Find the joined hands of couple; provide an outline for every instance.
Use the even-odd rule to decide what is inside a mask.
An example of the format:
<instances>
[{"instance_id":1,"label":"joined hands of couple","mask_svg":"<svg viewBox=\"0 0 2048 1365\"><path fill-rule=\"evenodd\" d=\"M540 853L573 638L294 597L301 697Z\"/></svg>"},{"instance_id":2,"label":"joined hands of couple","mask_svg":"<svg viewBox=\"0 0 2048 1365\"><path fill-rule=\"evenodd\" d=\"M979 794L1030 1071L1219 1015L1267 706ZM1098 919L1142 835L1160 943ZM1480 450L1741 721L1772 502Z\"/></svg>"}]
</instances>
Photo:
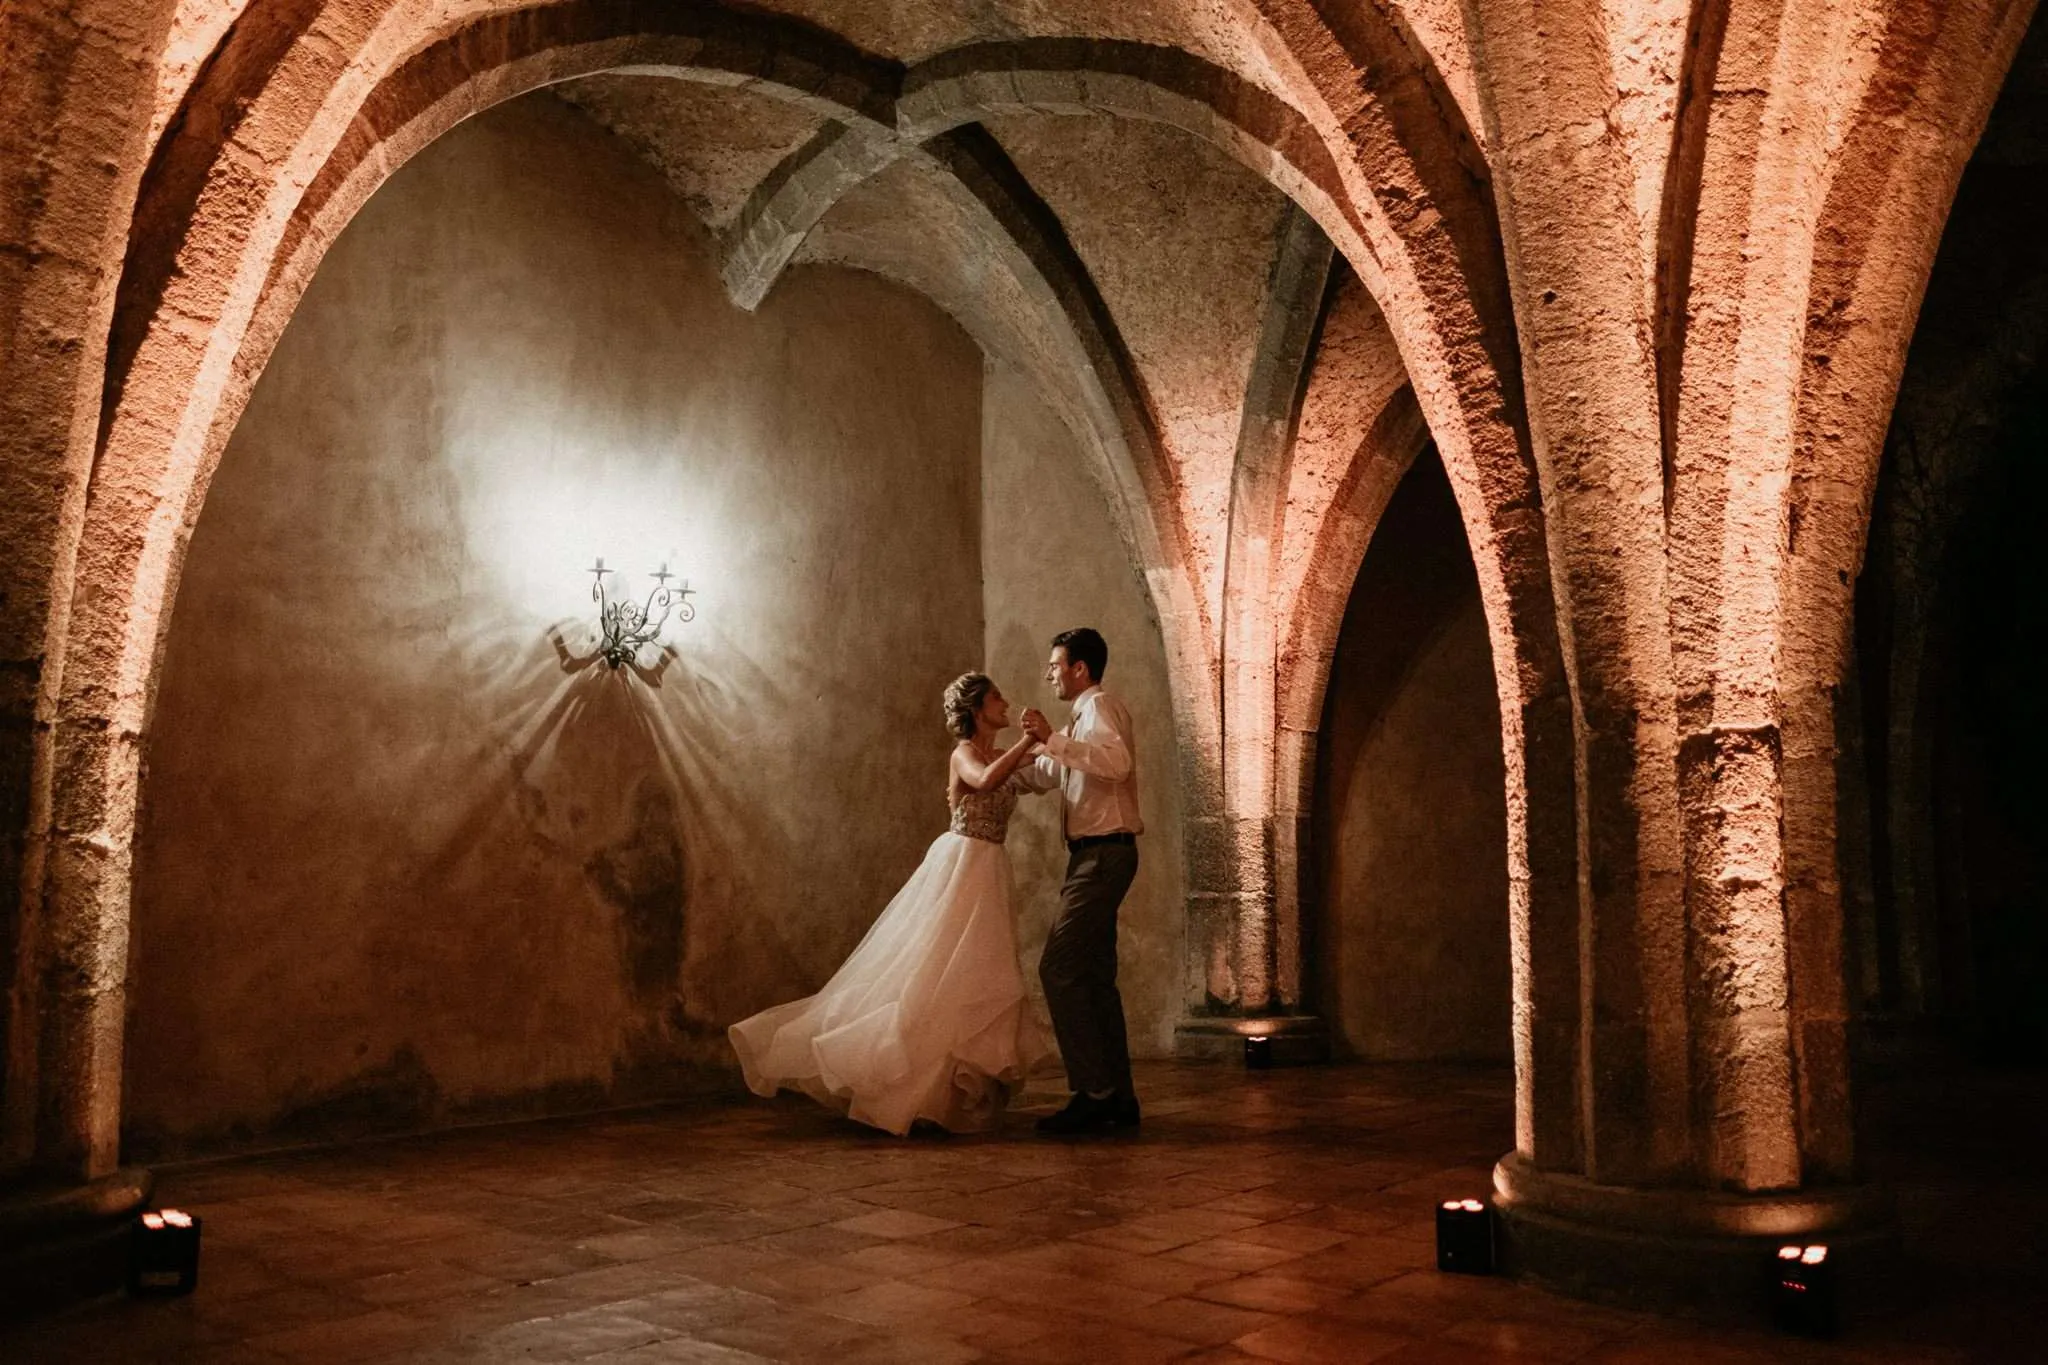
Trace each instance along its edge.
<instances>
[{"instance_id":1,"label":"joined hands of couple","mask_svg":"<svg viewBox=\"0 0 2048 1365\"><path fill-rule=\"evenodd\" d=\"M1042 746L1053 732L1053 728L1045 714L1035 708L1026 708L1022 714L1019 724L1024 733L1034 742L1034 746Z\"/></svg>"}]
</instances>

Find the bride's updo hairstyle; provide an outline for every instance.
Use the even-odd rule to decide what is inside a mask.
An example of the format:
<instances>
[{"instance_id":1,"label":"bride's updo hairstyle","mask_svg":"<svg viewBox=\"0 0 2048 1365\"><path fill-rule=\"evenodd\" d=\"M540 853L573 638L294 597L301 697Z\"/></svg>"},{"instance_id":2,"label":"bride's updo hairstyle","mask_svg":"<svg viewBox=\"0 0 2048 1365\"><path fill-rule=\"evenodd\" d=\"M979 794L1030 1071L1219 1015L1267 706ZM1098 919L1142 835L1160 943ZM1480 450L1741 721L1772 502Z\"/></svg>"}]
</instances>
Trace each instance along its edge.
<instances>
[{"instance_id":1,"label":"bride's updo hairstyle","mask_svg":"<svg viewBox=\"0 0 2048 1365\"><path fill-rule=\"evenodd\" d=\"M972 739L976 729L976 713L994 688L993 682L986 674L970 672L962 675L947 686L943 695L942 706L946 727L957 739Z\"/></svg>"}]
</instances>

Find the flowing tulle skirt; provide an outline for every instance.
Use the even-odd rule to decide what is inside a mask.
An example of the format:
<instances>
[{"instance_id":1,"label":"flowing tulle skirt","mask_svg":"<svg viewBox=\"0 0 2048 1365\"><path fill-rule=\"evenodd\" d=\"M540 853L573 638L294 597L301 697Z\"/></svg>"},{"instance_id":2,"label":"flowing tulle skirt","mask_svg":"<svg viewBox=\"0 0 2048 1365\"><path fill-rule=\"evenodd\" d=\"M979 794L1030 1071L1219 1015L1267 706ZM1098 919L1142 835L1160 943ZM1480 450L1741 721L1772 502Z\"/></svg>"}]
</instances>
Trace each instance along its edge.
<instances>
[{"instance_id":1,"label":"flowing tulle skirt","mask_svg":"<svg viewBox=\"0 0 2048 1365\"><path fill-rule=\"evenodd\" d=\"M749 1089L765 1097L783 1088L799 1091L864 1123L901 1135L921 1118L958 1132L996 1127L1009 1095L1032 1066L1052 1055L1050 1039L1026 993L1019 963L1009 862L1003 845L948 832L935 839L919 868L886 907L854 952L817 994L764 1011L729 1028Z\"/></svg>"}]
</instances>

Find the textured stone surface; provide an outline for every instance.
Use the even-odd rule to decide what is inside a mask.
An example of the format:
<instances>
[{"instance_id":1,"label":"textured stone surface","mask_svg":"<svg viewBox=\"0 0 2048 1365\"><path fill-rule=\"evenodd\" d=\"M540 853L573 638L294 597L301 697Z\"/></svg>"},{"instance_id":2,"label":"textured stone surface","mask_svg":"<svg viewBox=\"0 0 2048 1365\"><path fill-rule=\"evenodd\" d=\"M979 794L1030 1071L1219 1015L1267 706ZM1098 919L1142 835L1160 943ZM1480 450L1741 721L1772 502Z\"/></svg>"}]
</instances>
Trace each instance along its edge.
<instances>
[{"instance_id":1,"label":"textured stone surface","mask_svg":"<svg viewBox=\"0 0 2048 1365\"><path fill-rule=\"evenodd\" d=\"M1058 215L1106 301L1138 367L1184 499L1193 569L1213 620L1219 620L1231 474L1245 389L1258 337L1265 285L1285 202L1271 187L1188 135L1159 125L1120 120L1006 119L993 121L991 130Z\"/></svg>"},{"instance_id":2,"label":"textured stone surface","mask_svg":"<svg viewBox=\"0 0 2048 1365\"><path fill-rule=\"evenodd\" d=\"M1284 529L1279 540L1274 609L1283 622L1296 622L1317 573L1318 536L1336 517L1334 510L1366 449L1368 435L1408 376L1382 315L1357 277L1347 271L1337 280L1323 316L1318 343L1301 394L1287 484ZM1390 481L1380 493L1379 506L1393 489ZM1369 520L1378 519L1376 505Z\"/></svg>"},{"instance_id":3,"label":"textured stone surface","mask_svg":"<svg viewBox=\"0 0 2048 1365\"><path fill-rule=\"evenodd\" d=\"M890 138L923 93L936 130L996 110L1065 115L1110 104L1205 136L1311 213L1372 297L1408 377L1372 422L1392 460L1425 420L1456 495L1472 552L1500 707L1517 1070L1516 1143L1540 1167L1614 1179L1772 1189L1852 1174L1835 765L1853 602L1888 413L1955 184L2034 7L1991 0L1883 0L1848 15L1829 5L1678 6L1661 0L1328 5L1292 0L976 5L813 0L739 9L576 0L519 10L495 0L256 0L225 30L234 5L129 0L0 14L10 80L0 103L0 327L6 366L5 792L10 992L8 1151L90 1174L115 1160L132 835L142 749L186 539L244 399L324 251L392 168L478 109L538 86L618 68L688 71ZM1268 943L1266 863L1234 884L1248 830L1228 809L1213 563L1228 563L1229 451L1212 468L1176 449L1232 408L1256 267L1235 268L1205 315L1156 282L1122 287L1110 242L1152 221L1105 185L1067 205L1006 178L965 131L931 156L941 200L969 194L998 226L933 275L961 295L1012 292L1001 321L974 334L1057 337L1025 369L1081 444L1155 604L1173 688L1180 781L1190 829L1192 913ZM1186 261L1254 260L1235 191L1157 228ZM1310 539L1361 552L1372 521L1360 499L1336 499ZM1062 117L1106 166L1160 133ZM857 236L908 276L924 265L875 215ZM1037 199L1055 201L1060 230L1032 224ZM1312 748L1300 726L1273 753Z\"/></svg>"},{"instance_id":4,"label":"textured stone surface","mask_svg":"<svg viewBox=\"0 0 2048 1365\"><path fill-rule=\"evenodd\" d=\"M759 93L654 76L606 75L585 78L556 87L554 92L620 136L661 171L671 186L711 228L723 229L732 222L749 195L774 166L818 130L822 119Z\"/></svg>"}]
</instances>

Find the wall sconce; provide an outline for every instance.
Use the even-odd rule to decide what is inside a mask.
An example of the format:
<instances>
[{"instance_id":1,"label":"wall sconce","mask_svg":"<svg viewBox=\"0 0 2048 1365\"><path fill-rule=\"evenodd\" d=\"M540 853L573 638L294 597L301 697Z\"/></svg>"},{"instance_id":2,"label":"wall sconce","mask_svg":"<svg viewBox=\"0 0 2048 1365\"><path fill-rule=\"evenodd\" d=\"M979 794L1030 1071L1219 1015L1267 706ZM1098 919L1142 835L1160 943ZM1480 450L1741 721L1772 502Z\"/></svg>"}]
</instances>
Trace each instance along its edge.
<instances>
[{"instance_id":1,"label":"wall sconce","mask_svg":"<svg viewBox=\"0 0 2048 1365\"><path fill-rule=\"evenodd\" d=\"M600 556L591 571L594 575L593 598L599 606L600 653L612 670L636 659L640 647L656 641L671 613L683 624L694 619L694 607L686 600L693 594L686 578L680 587L669 587L668 580L673 577L664 563L653 576L657 584L642 606L627 600L609 601L602 578L618 571L606 568Z\"/></svg>"}]
</instances>

